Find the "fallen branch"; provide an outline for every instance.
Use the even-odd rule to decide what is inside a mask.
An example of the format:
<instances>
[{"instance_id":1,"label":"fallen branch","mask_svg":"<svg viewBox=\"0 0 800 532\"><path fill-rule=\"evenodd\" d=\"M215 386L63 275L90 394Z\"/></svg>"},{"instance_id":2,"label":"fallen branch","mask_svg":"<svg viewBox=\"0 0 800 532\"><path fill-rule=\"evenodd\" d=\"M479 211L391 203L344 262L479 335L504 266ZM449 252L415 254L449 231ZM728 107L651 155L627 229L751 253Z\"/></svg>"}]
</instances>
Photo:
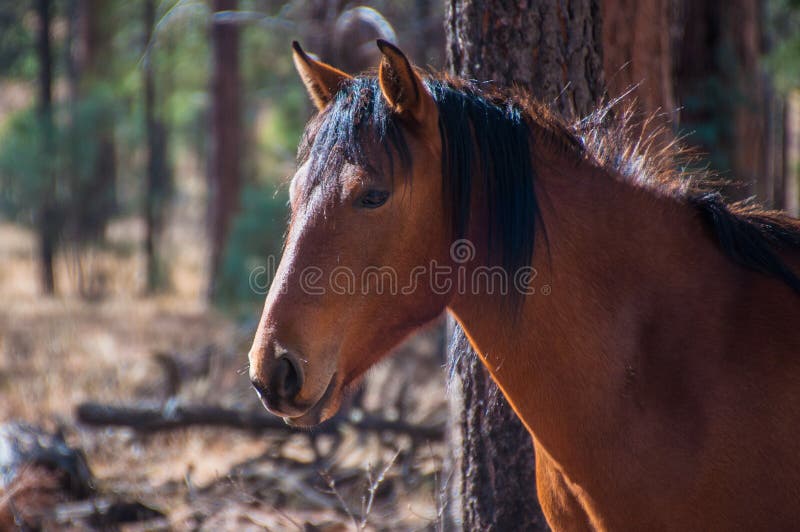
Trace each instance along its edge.
<instances>
[{"instance_id":1,"label":"fallen branch","mask_svg":"<svg viewBox=\"0 0 800 532\"><path fill-rule=\"evenodd\" d=\"M112 524L140 522L150 522L151 527L147 530L154 530L157 523L161 525L168 524L166 516L159 511L136 501L125 501L106 498L96 498L87 500L58 504L53 510L56 522L60 524L79 523L89 520L97 524L102 524L106 527Z\"/></svg>"},{"instance_id":2,"label":"fallen branch","mask_svg":"<svg viewBox=\"0 0 800 532\"><path fill-rule=\"evenodd\" d=\"M264 411L240 410L208 405L144 406L116 406L87 402L79 405L76 412L77 418L81 423L91 426L114 426L129 427L142 432L155 432L197 426L212 426L261 431L276 431L290 433L298 430L287 425L279 418ZM400 421L393 421L374 416L367 416L355 421L338 416L309 431L315 434L336 434L344 424L362 431L398 433L407 435L416 440L443 440L445 428L441 425L416 425Z\"/></svg>"}]
</instances>

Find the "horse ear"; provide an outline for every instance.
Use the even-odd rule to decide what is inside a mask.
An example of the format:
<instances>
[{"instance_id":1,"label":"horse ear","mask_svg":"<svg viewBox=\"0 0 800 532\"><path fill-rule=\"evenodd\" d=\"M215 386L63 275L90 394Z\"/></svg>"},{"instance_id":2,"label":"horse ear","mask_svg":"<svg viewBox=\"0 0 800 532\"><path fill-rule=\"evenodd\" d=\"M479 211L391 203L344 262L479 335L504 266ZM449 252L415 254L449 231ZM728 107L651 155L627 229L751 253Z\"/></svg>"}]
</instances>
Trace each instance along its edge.
<instances>
[{"instance_id":1,"label":"horse ear","mask_svg":"<svg viewBox=\"0 0 800 532\"><path fill-rule=\"evenodd\" d=\"M343 81L351 79L349 75L329 65L314 59L304 52L297 41L293 41L293 58L295 66L311 98L319 111L323 110L333 98Z\"/></svg>"},{"instance_id":2,"label":"horse ear","mask_svg":"<svg viewBox=\"0 0 800 532\"><path fill-rule=\"evenodd\" d=\"M379 38L377 44L383 56L379 69L379 82L383 95L392 109L398 114L409 117L421 124L425 119L430 117L434 108L434 102L430 93L401 50L392 44Z\"/></svg>"}]
</instances>

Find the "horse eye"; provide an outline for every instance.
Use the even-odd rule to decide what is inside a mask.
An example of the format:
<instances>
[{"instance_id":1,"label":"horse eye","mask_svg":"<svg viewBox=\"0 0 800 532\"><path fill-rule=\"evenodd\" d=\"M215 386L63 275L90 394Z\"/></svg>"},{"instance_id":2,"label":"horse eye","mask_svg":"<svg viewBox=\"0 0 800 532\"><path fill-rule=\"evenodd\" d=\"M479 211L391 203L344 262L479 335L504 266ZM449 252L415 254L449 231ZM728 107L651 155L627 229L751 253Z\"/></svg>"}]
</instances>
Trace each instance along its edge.
<instances>
[{"instance_id":1,"label":"horse eye","mask_svg":"<svg viewBox=\"0 0 800 532\"><path fill-rule=\"evenodd\" d=\"M365 208L373 209L382 206L387 200L390 194L386 191L378 190L369 190L358 199L358 206Z\"/></svg>"}]
</instances>

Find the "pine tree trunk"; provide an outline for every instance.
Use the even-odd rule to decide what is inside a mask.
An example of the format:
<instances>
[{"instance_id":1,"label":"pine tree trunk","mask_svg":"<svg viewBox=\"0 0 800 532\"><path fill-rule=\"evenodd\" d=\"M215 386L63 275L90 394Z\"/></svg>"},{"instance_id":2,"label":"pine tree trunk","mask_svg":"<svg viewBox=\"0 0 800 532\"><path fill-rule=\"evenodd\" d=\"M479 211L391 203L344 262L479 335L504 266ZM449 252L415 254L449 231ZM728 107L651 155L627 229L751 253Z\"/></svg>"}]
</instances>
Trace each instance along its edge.
<instances>
[{"instance_id":1,"label":"pine tree trunk","mask_svg":"<svg viewBox=\"0 0 800 532\"><path fill-rule=\"evenodd\" d=\"M456 74L508 85L515 83L525 88L542 101L553 102L555 109L568 116L584 115L590 111L604 91L601 18L599 0L531 0L511 3L494 0L450 0L447 4L446 18L448 63L450 70Z\"/></svg>"},{"instance_id":2,"label":"pine tree trunk","mask_svg":"<svg viewBox=\"0 0 800 532\"><path fill-rule=\"evenodd\" d=\"M211 29L213 52L212 110L212 142L210 166L209 208L210 254L210 272L209 295L215 296L215 285L232 217L238 208L241 179L241 121L239 51L239 30L236 25L213 20ZM237 0L213 0L213 12L237 9Z\"/></svg>"},{"instance_id":3,"label":"pine tree trunk","mask_svg":"<svg viewBox=\"0 0 800 532\"><path fill-rule=\"evenodd\" d=\"M447 48L449 69L455 75L506 85L520 85L567 117L581 116L590 112L603 94L604 89L601 18L599 0L548 0L513 2L494 0L449 0L446 5ZM453 444L461 452L457 456L451 485L454 489L452 508L461 513L453 518L463 529L484 531L543 530L548 529L536 499L534 454L531 437L511 409L464 337L463 331L456 330L450 352L451 363L454 367Z\"/></svg>"},{"instance_id":4,"label":"pine tree trunk","mask_svg":"<svg viewBox=\"0 0 800 532\"><path fill-rule=\"evenodd\" d=\"M785 164L784 207L788 213L796 217L800 215L800 91L796 90L787 95L784 126Z\"/></svg>"},{"instance_id":5,"label":"pine tree trunk","mask_svg":"<svg viewBox=\"0 0 800 532\"><path fill-rule=\"evenodd\" d=\"M145 186L144 216L146 225L144 246L145 250L147 275L146 280L146 291L152 293L163 287L167 281L160 267L158 252L158 245L162 232L164 214L171 187L168 163L166 127L157 114L156 105L155 60L155 48L152 42L152 31L156 21L156 7L155 0L145 0L143 22L145 27L144 56L143 70L145 127L147 140L147 174Z\"/></svg>"},{"instance_id":6,"label":"pine tree trunk","mask_svg":"<svg viewBox=\"0 0 800 532\"><path fill-rule=\"evenodd\" d=\"M637 107L642 114L648 116L658 112L671 116L676 107L675 101L673 69L678 7L676 0L602 0L604 69L609 97L614 98L632 89L630 102L635 98Z\"/></svg>"},{"instance_id":7,"label":"pine tree trunk","mask_svg":"<svg viewBox=\"0 0 800 532\"><path fill-rule=\"evenodd\" d=\"M690 132L686 140L709 155L710 166L727 177L738 179L742 184L728 188L726 192L731 199L742 199L757 192L762 198L772 193L764 189L763 180L768 173L766 135L769 126L766 121L768 84L759 61L763 51L762 17L763 0L734 0L722 3L712 0L679 0L682 12L683 32L678 51L676 69L676 82L681 130Z\"/></svg>"},{"instance_id":8,"label":"pine tree trunk","mask_svg":"<svg viewBox=\"0 0 800 532\"><path fill-rule=\"evenodd\" d=\"M730 0L726 4L727 23L730 33L733 57L737 64L732 75L741 99L736 104L734 123L734 148L732 154L732 167L735 177L750 185L749 191L745 196L755 194L765 202L774 192L766 187L766 179L768 175L767 156L769 149L767 143L770 114L767 107L769 87L769 80L761 65L761 59L764 51L763 44L762 12L763 0Z\"/></svg>"},{"instance_id":9,"label":"pine tree trunk","mask_svg":"<svg viewBox=\"0 0 800 532\"><path fill-rule=\"evenodd\" d=\"M158 181L156 159L156 125L154 112L155 98L155 87L153 71L153 50L149 48L152 37L152 29L155 22L155 0L145 0L143 22L145 30L144 49L145 59L143 67L145 130L147 138L148 157L144 204L145 218L145 240L144 244L146 259L146 292L152 292L156 289L157 281L157 261L155 241L156 237L156 204L157 198L154 197L155 186Z\"/></svg>"},{"instance_id":10,"label":"pine tree trunk","mask_svg":"<svg viewBox=\"0 0 800 532\"><path fill-rule=\"evenodd\" d=\"M38 19L37 54L39 63L38 96L38 110L44 137L42 145L44 152L43 159L48 160L52 156L53 146L52 80L52 56L50 30L51 26L51 0L38 0L36 10ZM55 185L52 170L48 167L44 178L46 182L45 193L38 215L37 223L41 274L41 287L44 294L50 295L55 292L54 260L58 228L55 200Z\"/></svg>"},{"instance_id":11,"label":"pine tree trunk","mask_svg":"<svg viewBox=\"0 0 800 532\"><path fill-rule=\"evenodd\" d=\"M116 198L117 176L115 125L98 120L92 127L92 142L96 144L96 152L90 174L72 183L77 200L70 208L72 236L80 247L104 238L105 230L111 218L117 210ZM120 28L113 3L100 0L80 0L76 14L80 19L78 55L72 59L78 93L83 97L92 97L91 88L114 77L113 66L112 42Z\"/></svg>"}]
</instances>

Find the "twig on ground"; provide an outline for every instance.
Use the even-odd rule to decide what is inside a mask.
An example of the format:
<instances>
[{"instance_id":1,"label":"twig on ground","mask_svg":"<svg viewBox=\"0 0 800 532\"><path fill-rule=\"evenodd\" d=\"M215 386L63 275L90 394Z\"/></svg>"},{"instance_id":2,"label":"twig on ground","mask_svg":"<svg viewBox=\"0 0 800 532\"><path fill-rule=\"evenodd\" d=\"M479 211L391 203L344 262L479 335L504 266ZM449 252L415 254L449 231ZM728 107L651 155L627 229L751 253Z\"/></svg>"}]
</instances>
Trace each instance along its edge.
<instances>
[{"instance_id":1,"label":"twig on ground","mask_svg":"<svg viewBox=\"0 0 800 532\"><path fill-rule=\"evenodd\" d=\"M400 453L399 449L376 478L373 479L371 465L368 469L369 486L368 491L369 495L367 501L365 509L362 509L362 518L360 524L359 530L364 530L366 527L369 515L371 511L375 496L377 490L384 479L386 474L393 465ZM362 507L364 506L362 498Z\"/></svg>"},{"instance_id":2,"label":"twig on ground","mask_svg":"<svg viewBox=\"0 0 800 532\"><path fill-rule=\"evenodd\" d=\"M357 530L361 530L359 521L355 516L350 508L337 489L335 481L329 473L324 471L319 471L320 475L329 487L329 492L336 497L342 508L354 524Z\"/></svg>"}]
</instances>

